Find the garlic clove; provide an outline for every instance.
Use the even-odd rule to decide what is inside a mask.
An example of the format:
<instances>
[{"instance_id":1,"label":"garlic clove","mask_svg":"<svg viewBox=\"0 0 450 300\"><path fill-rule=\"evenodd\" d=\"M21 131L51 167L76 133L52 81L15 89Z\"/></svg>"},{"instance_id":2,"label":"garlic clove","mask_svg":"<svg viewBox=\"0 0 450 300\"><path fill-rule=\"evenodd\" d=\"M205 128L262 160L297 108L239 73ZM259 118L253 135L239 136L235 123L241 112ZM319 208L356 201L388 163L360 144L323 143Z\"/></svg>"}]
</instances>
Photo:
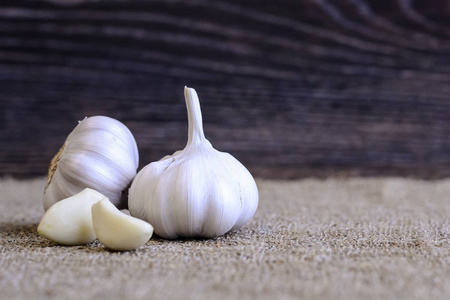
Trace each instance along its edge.
<instances>
[{"instance_id":1,"label":"garlic clove","mask_svg":"<svg viewBox=\"0 0 450 300\"><path fill-rule=\"evenodd\" d=\"M53 205L46 211L39 224L37 230L40 235L59 244L66 245L82 245L94 241L96 237L93 227L92 221L91 206L102 199L107 199L104 195L92 189L87 188L82 191L72 196L58 202Z\"/></svg>"},{"instance_id":2,"label":"garlic clove","mask_svg":"<svg viewBox=\"0 0 450 300\"><path fill-rule=\"evenodd\" d=\"M92 206L92 217L94 229L99 241L111 250L124 251L134 250L143 245L150 239L153 233L153 228L149 223L128 215L120 211L107 199L103 199Z\"/></svg>"},{"instance_id":3,"label":"garlic clove","mask_svg":"<svg viewBox=\"0 0 450 300\"><path fill-rule=\"evenodd\" d=\"M56 202L73 195L86 188L91 188L103 194L119 207L126 206L127 199L122 194L129 186L136 174L139 159L136 141L128 128L122 123L112 118L104 116L92 116L81 121L68 136L63 146L51 162L47 179L47 184L44 190L44 209L46 210Z\"/></svg>"},{"instance_id":4,"label":"garlic clove","mask_svg":"<svg viewBox=\"0 0 450 300\"><path fill-rule=\"evenodd\" d=\"M160 161L153 162L143 168L136 176L132 183L129 195L128 204L131 215L150 222L155 227L155 233L164 238L172 239L182 237L198 237L209 238L219 236L243 226L252 218L258 207L258 192L256 184L250 172L236 159L228 153L217 151L205 137L203 130L199 99L195 90L185 87L185 95L189 126L187 143L184 149L176 152L172 155L163 157Z\"/></svg>"}]
</instances>

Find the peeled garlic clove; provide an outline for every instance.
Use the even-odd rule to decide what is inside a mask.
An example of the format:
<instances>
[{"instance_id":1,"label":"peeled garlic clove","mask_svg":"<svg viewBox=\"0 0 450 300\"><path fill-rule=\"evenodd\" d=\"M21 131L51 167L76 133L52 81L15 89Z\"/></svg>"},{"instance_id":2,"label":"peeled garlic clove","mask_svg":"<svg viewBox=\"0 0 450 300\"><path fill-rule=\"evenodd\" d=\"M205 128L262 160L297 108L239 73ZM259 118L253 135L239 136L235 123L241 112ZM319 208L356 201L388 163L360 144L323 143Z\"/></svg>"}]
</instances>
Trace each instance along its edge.
<instances>
[{"instance_id":1,"label":"peeled garlic clove","mask_svg":"<svg viewBox=\"0 0 450 300\"><path fill-rule=\"evenodd\" d=\"M146 222L128 215L120 211L107 199L103 199L92 206L92 217L94 229L97 236L98 240L108 248L112 250L123 251L133 250L145 244L151 237L153 233L153 228L150 224Z\"/></svg>"},{"instance_id":2,"label":"peeled garlic clove","mask_svg":"<svg viewBox=\"0 0 450 300\"><path fill-rule=\"evenodd\" d=\"M44 215L37 229L38 233L42 236L59 244L66 245L82 245L94 241L96 237L93 227L91 209L92 205L96 203L102 199L106 199L104 195L92 189L87 188L79 193L56 203L49 208Z\"/></svg>"},{"instance_id":3,"label":"peeled garlic clove","mask_svg":"<svg viewBox=\"0 0 450 300\"><path fill-rule=\"evenodd\" d=\"M204 136L199 100L195 90L186 87L185 91L189 128L187 145L184 149L144 167L136 176L131 186L128 202L131 215L149 221L154 227L155 233L162 237L171 239L181 237L214 237L219 236L231 230L237 229L244 225L253 217L258 205L258 192L256 184L252 176L244 166L230 154L216 151Z\"/></svg>"},{"instance_id":4,"label":"peeled garlic clove","mask_svg":"<svg viewBox=\"0 0 450 300\"><path fill-rule=\"evenodd\" d=\"M121 204L122 191L128 187L136 174L138 163L138 151L135 139L127 127L117 120L104 116L94 116L85 119L79 123L67 138L63 146L51 162L47 179L47 185L44 191L44 206L45 210L58 201L73 195L86 188L91 188L98 191L106 196L117 206L125 206L127 202Z\"/></svg>"}]
</instances>

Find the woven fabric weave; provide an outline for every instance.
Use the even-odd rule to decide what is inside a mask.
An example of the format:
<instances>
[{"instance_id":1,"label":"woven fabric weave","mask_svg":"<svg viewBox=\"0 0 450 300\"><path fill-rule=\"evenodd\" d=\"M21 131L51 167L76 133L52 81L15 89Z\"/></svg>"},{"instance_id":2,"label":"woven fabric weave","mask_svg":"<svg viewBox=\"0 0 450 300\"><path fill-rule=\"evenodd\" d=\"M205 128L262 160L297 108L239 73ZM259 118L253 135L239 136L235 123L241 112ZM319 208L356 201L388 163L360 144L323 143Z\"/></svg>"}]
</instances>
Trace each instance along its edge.
<instances>
[{"instance_id":1,"label":"woven fabric weave","mask_svg":"<svg viewBox=\"0 0 450 300\"><path fill-rule=\"evenodd\" d=\"M37 234L36 227L43 214L42 201L43 179L21 181L9 178L0 179L0 290L2 299L290 299L444 299L450 296L450 180L422 181L399 178L383 178L280 181L257 180L260 193L260 204L254 219L240 230L212 240L179 240L171 241L153 238L143 247L131 252L109 252L97 241L85 246L68 247L56 245Z\"/></svg>"}]
</instances>

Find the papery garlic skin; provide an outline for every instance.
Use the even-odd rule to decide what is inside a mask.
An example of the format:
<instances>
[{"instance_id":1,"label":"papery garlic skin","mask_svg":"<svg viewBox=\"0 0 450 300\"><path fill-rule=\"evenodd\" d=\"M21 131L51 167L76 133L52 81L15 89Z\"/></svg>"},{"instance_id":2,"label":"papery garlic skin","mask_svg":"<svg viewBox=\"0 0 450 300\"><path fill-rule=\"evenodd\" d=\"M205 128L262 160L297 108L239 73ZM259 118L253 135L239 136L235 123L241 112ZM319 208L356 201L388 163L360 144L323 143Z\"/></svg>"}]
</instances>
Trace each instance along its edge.
<instances>
[{"instance_id":1,"label":"papery garlic skin","mask_svg":"<svg viewBox=\"0 0 450 300\"><path fill-rule=\"evenodd\" d=\"M195 90L185 87L185 93L189 125L188 143L184 149L144 167L136 176L131 186L128 203L131 215L145 220L152 224L156 234L164 238L172 239L180 237L199 237L208 238L220 236L231 230L237 229L244 225L253 217L258 205L258 192L256 184L251 174L239 161L229 154L215 150L205 137L203 131L199 100Z\"/></svg>"},{"instance_id":2,"label":"papery garlic skin","mask_svg":"<svg viewBox=\"0 0 450 300\"><path fill-rule=\"evenodd\" d=\"M91 189L87 188L82 191L72 196L57 202L48 209L42 218L38 226L37 230L40 235L59 244L66 245L83 245L93 241L97 238L94 231L91 211L92 205L103 199L107 199L103 194Z\"/></svg>"},{"instance_id":3,"label":"papery garlic skin","mask_svg":"<svg viewBox=\"0 0 450 300\"><path fill-rule=\"evenodd\" d=\"M108 248L117 251L128 251L136 249L145 244L151 237L153 233L153 227L148 223L144 221L126 214L118 210L107 198L101 200L92 206L92 220L95 234L97 235L98 240Z\"/></svg>"},{"instance_id":4,"label":"papery garlic skin","mask_svg":"<svg viewBox=\"0 0 450 300\"><path fill-rule=\"evenodd\" d=\"M128 187L136 174L139 161L138 151L136 142L130 130L122 123L112 118L104 116L94 116L82 120L68 136L63 146L51 163L47 180L47 185L44 191L44 206L45 210L58 201L73 195L86 188L91 188L98 191L108 197L112 203L120 207L125 205L121 202L122 191Z\"/></svg>"}]
</instances>

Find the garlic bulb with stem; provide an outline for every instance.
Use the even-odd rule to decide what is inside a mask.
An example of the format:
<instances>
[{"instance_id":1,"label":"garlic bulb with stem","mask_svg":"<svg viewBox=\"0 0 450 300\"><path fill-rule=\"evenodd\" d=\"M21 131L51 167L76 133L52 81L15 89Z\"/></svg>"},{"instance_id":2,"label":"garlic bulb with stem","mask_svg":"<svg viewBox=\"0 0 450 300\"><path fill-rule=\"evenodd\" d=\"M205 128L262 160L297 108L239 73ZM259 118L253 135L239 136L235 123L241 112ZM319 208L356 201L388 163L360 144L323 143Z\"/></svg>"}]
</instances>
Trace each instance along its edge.
<instances>
[{"instance_id":1,"label":"garlic bulb with stem","mask_svg":"<svg viewBox=\"0 0 450 300\"><path fill-rule=\"evenodd\" d=\"M62 147L51 162L47 179L47 184L44 191L44 209L46 210L55 203L63 199L76 194L85 188L94 189L109 198L111 202L120 207L126 207L126 197L122 197L122 192L128 188L136 173L139 159L136 141L128 128L122 123L112 118L104 116L94 116L82 120L69 135Z\"/></svg>"},{"instance_id":2,"label":"garlic bulb with stem","mask_svg":"<svg viewBox=\"0 0 450 300\"><path fill-rule=\"evenodd\" d=\"M172 239L180 237L198 237L209 238L222 235L231 230L237 229L244 225L253 217L258 205L258 192L256 184L251 174L239 161L229 154L215 150L204 135L199 100L195 89L185 87L185 95L188 114L189 131L187 144L184 149L150 164L143 168L136 176L131 186L128 203L131 215L145 220L153 225L155 233L164 238Z\"/></svg>"}]
</instances>

